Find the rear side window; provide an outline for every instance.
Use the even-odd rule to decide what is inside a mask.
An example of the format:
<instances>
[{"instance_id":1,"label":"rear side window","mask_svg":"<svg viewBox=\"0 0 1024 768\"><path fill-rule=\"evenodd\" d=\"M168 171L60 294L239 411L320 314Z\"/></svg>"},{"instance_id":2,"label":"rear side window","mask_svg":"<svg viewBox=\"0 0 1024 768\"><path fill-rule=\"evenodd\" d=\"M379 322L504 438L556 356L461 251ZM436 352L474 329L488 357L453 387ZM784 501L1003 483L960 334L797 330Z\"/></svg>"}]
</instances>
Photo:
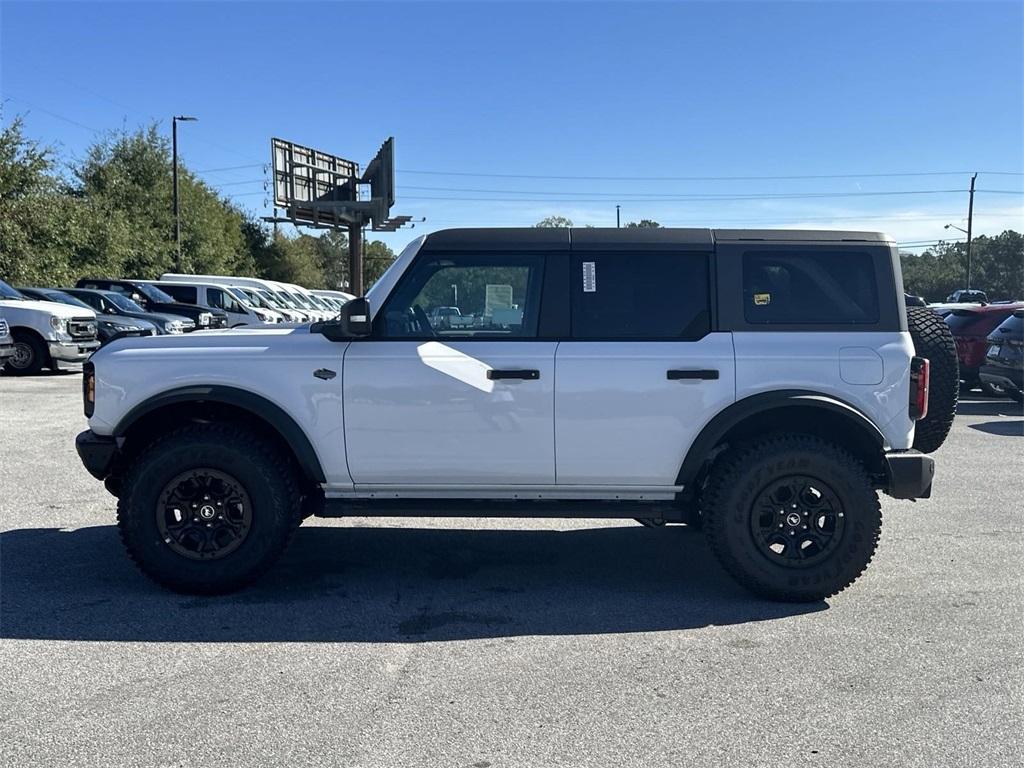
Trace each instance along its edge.
<instances>
[{"instance_id":1,"label":"rear side window","mask_svg":"<svg viewBox=\"0 0 1024 768\"><path fill-rule=\"evenodd\" d=\"M750 323L765 324L870 324L879 322L879 298L873 261L869 253L846 250L840 251L774 251L748 252L743 255L743 299L745 320Z\"/></svg>"},{"instance_id":2,"label":"rear side window","mask_svg":"<svg viewBox=\"0 0 1024 768\"><path fill-rule=\"evenodd\" d=\"M635 339L696 340L710 331L709 255L700 253L655 252L584 253L573 256L572 297L572 337L579 339Z\"/></svg>"}]
</instances>

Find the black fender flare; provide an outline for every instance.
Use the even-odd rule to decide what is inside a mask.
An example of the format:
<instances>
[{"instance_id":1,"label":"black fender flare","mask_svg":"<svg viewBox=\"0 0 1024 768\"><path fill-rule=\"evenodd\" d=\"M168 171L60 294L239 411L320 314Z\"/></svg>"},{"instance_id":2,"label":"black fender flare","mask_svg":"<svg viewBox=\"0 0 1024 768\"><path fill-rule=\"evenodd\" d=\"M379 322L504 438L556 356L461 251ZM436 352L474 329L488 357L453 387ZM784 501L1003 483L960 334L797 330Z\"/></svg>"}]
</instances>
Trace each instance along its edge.
<instances>
[{"instance_id":1,"label":"black fender flare","mask_svg":"<svg viewBox=\"0 0 1024 768\"><path fill-rule=\"evenodd\" d=\"M693 493L690 489L714 449L730 431L751 417L786 408L817 408L840 415L854 430L859 440L877 447L879 456L883 458L887 443L880 430L870 419L854 406L832 396L808 390L781 390L756 394L737 401L724 409L708 422L691 445L682 463L676 484L684 486L684 494Z\"/></svg>"},{"instance_id":2,"label":"black fender flare","mask_svg":"<svg viewBox=\"0 0 1024 768\"><path fill-rule=\"evenodd\" d=\"M310 440L302 429L288 413L265 397L243 389L224 385L204 385L177 388L157 394L136 405L119 420L112 433L113 437L124 437L132 426L145 416L159 409L172 405L191 402L200 403L207 402L220 403L242 409L264 422L277 432L292 451L303 473L316 483L325 483L326 479L322 466Z\"/></svg>"}]
</instances>

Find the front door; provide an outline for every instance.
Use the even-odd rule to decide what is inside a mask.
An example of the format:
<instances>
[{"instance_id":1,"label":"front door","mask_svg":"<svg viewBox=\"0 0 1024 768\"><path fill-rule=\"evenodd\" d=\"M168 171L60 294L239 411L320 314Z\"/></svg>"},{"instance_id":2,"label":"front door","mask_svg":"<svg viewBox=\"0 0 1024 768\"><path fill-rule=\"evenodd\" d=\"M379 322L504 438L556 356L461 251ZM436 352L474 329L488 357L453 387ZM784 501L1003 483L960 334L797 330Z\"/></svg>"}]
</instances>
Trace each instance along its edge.
<instances>
[{"instance_id":1,"label":"front door","mask_svg":"<svg viewBox=\"0 0 1024 768\"><path fill-rule=\"evenodd\" d=\"M558 484L596 486L674 486L686 451L707 421L735 400L735 370L732 334L711 332L710 269L711 254L705 250L592 252L574 249L571 282L572 307L571 338L559 344L556 360L556 420L557 474Z\"/></svg>"},{"instance_id":2,"label":"front door","mask_svg":"<svg viewBox=\"0 0 1024 768\"><path fill-rule=\"evenodd\" d=\"M557 342L537 340L545 257L541 254L460 254L421 254L381 308L375 310L374 335L347 345L343 371L345 437L350 473L356 485L378 485L420 487L552 485L555 481L554 430L554 367Z\"/></svg>"}]
</instances>

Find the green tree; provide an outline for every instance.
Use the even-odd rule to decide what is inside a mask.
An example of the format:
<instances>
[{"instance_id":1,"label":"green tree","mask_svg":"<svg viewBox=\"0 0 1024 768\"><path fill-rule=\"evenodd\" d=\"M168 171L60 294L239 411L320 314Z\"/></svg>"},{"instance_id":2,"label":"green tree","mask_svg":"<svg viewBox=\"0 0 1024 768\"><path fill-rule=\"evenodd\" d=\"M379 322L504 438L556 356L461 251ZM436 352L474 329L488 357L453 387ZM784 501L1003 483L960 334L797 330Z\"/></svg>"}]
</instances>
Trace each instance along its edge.
<instances>
[{"instance_id":1,"label":"green tree","mask_svg":"<svg viewBox=\"0 0 1024 768\"><path fill-rule=\"evenodd\" d=\"M566 217L558 215L553 215L545 218L538 222L533 226L536 228L569 228L574 226L572 220Z\"/></svg>"},{"instance_id":2,"label":"green tree","mask_svg":"<svg viewBox=\"0 0 1024 768\"><path fill-rule=\"evenodd\" d=\"M637 222L630 222L625 225L625 228L661 228L660 223L649 219L642 219Z\"/></svg>"},{"instance_id":3,"label":"green tree","mask_svg":"<svg viewBox=\"0 0 1024 768\"><path fill-rule=\"evenodd\" d=\"M1008 230L994 237L982 235L972 240L972 275L971 286L986 291L990 300L1018 299L1024 296L1024 240L1019 232ZM901 253L901 263L905 288L908 292L923 296L930 301L942 301L956 289L966 287L967 260L965 243L942 243L920 254Z\"/></svg>"}]
</instances>

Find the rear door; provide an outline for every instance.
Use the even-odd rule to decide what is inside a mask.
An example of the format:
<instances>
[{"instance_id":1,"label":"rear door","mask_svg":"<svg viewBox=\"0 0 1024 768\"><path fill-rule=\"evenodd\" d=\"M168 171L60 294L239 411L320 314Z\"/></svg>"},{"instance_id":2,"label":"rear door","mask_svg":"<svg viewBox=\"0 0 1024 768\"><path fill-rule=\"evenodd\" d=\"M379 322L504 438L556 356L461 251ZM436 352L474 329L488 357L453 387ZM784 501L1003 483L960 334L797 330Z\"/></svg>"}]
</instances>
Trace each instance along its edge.
<instances>
[{"instance_id":1,"label":"rear door","mask_svg":"<svg viewBox=\"0 0 1024 768\"><path fill-rule=\"evenodd\" d=\"M554 361L557 342L538 339L541 292L547 256L542 253L463 252L420 254L375 316L374 337L351 341L345 352L343 378L345 435L350 473L356 485L382 485L414 487L440 493L444 487L554 485ZM439 320L435 308L457 306L459 315Z\"/></svg>"},{"instance_id":2,"label":"rear door","mask_svg":"<svg viewBox=\"0 0 1024 768\"><path fill-rule=\"evenodd\" d=\"M688 248L685 244L644 250L627 245L617 250L589 250L585 242L577 242L575 231L571 264L571 336L559 345L556 360L556 451L557 483L566 485L673 486L688 448L706 422L734 400L735 367L731 333L712 333L711 240Z\"/></svg>"}]
</instances>

